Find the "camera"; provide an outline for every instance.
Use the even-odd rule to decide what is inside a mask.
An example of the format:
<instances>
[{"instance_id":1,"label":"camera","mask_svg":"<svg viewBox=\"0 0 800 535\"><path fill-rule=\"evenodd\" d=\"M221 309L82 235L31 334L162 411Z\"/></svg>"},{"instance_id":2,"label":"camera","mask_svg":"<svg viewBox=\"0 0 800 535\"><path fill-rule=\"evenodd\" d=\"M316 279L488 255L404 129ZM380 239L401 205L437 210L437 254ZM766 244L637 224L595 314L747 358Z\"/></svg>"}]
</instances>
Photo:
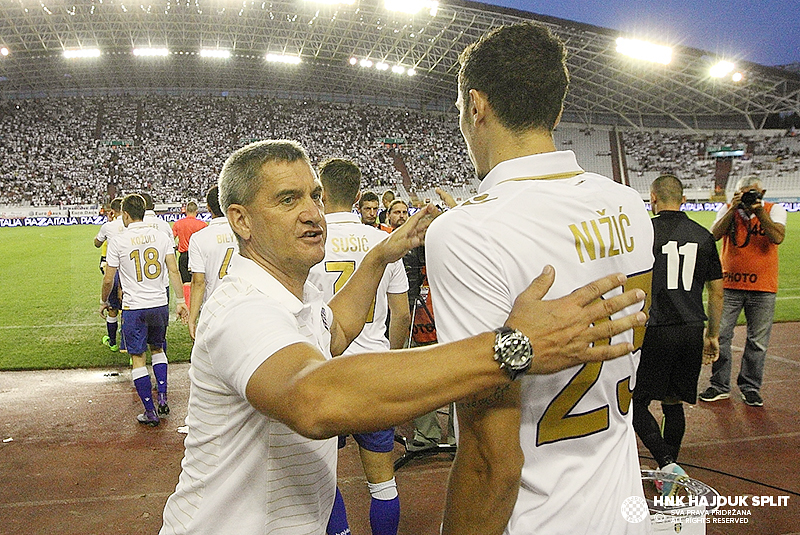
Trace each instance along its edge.
<instances>
[{"instance_id":1,"label":"camera","mask_svg":"<svg viewBox=\"0 0 800 535\"><path fill-rule=\"evenodd\" d=\"M750 207L762 198L762 194L756 190L750 190L742 194L741 201L741 205L745 207Z\"/></svg>"}]
</instances>

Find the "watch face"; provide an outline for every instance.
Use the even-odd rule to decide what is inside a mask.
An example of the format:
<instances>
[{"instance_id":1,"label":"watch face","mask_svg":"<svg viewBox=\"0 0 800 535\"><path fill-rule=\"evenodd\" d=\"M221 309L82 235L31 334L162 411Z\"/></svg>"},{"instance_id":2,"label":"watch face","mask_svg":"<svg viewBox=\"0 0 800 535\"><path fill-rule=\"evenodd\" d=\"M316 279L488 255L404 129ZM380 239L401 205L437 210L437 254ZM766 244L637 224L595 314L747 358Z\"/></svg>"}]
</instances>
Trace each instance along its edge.
<instances>
[{"instance_id":1,"label":"watch face","mask_svg":"<svg viewBox=\"0 0 800 535\"><path fill-rule=\"evenodd\" d=\"M518 332L503 333L497 347L499 359L502 364L512 370L524 370L530 365L532 354L530 343L525 336Z\"/></svg>"}]
</instances>

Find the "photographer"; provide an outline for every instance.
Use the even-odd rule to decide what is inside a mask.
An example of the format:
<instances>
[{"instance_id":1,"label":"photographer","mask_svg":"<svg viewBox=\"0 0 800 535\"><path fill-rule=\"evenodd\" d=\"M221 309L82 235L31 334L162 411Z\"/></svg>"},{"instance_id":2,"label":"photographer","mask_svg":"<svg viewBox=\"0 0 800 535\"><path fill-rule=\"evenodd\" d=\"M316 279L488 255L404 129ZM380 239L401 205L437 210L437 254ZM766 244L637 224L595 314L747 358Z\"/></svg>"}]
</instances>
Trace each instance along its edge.
<instances>
[{"instance_id":1,"label":"photographer","mask_svg":"<svg viewBox=\"0 0 800 535\"><path fill-rule=\"evenodd\" d=\"M721 259L723 270L724 300L720 331L720 357L713 365L710 386L698 396L702 401L711 402L730 398L731 354L731 343L735 326L740 313L744 308L747 324L747 337L737 382L745 404L761 407L764 403L760 394L765 359L773 320L778 274L778 246L784 239L787 216L782 206L762 201L765 191L759 177L747 175L738 181L736 191L730 203L719 212L711 230L715 240L723 240Z\"/></svg>"}]
</instances>

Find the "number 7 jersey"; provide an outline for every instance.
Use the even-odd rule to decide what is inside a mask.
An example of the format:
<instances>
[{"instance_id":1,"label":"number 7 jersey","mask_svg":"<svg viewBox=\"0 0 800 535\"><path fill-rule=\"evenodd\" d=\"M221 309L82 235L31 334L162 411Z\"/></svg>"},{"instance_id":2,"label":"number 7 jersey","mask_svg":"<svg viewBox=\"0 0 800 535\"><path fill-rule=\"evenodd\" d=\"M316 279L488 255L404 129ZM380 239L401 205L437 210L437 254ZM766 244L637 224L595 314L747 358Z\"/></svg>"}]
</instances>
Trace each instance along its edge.
<instances>
[{"instance_id":1,"label":"number 7 jersey","mask_svg":"<svg viewBox=\"0 0 800 535\"><path fill-rule=\"evenodd\" d=\"M571 150L517 158L498 164L484 179L477 195L432 222L426 240L427 263L439 339L443 342L458 340L503 325L516 298L549 263L555 267L555 281L545 299L558 298L605 275L620 271L628 276L628 288L637 286L650 291L653 234L650 218L638 193L605 177L580 169ZM632 341L638 350L612 361L576 366L551 375L532 375L522 379L520 441L525 458L519 494L505 533L516 535L536 533L603 534L611 535L649 533L649 519L639 524L628 523L620 512L625 499L643 496L637 446L631 418L630 405L643 331L627 331L604 343ZM641 303L624 311L627 315L644 307Z\"/></svg>"}]
</instances>

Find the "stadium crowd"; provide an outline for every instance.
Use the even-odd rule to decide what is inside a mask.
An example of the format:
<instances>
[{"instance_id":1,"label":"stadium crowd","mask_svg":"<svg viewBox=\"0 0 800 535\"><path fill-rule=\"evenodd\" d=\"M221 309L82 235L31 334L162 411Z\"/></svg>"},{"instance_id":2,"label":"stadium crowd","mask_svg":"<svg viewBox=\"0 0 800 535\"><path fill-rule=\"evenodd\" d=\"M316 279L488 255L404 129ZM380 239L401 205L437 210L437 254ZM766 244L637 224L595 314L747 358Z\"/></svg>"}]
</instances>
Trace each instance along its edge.
<instances>
[{"instance_id":1,"label":"stadium crowd","mask_svg":"<svg viewBox=\"0 0 800 535\"><path fill-rule=\"evenodd\" d=\"M456 114L437 114L365 105L338 104L313 101L280 101L269 97L231 98L200 96L150 96L146 98L117 96L109 97L49 99L8 102L0 107L0 123L3 132L0 147L0 204L44 206L101 203L113 183L117 194L148 190L158 202L167 203L202 198L204 192L215 181L227 153L256 139L293 138L310 148L310 156L315 163L329 157L349 157L363 168L365 188L395 187L403 182L402 169L420 187L445 184L464 185L474 176L458 130ZM387 138L403 143L386 143Z\"/></svg>"}]
</instances>

